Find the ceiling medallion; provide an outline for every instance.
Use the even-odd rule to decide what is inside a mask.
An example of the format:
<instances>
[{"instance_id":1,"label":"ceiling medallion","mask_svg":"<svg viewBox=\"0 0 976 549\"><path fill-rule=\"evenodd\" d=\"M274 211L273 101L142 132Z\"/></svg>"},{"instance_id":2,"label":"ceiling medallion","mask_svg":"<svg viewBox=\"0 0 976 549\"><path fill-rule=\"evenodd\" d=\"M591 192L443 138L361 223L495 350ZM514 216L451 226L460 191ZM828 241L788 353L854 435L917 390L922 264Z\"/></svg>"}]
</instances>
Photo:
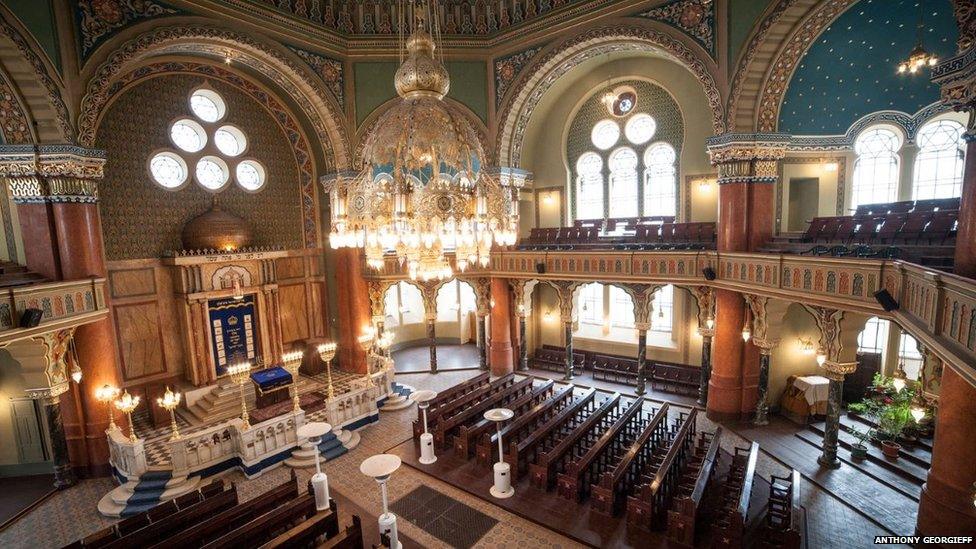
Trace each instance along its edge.
<instances>
[{"instance_id":1,"label":"ceiling medallion","mask_svg":"<svg viewBox=\"0 0 976 549\"><path fill-rule=\"evenodd\" d=\"M439 280L448 278L472 265L488 266L491 245L513 245L517 237L518 209L518 188L504 185L483 170L484 151L474 129L460 110L443 100L450 87L450 79L439 55L435 56L436 42L427 29L426 21L432 6L416 5L412 31L404 46L407 53L395 75L394 83L401 100L383 114L364 143L362 171L351 177L337 179L329 186L332 228L330 246L364 248L367 265L376 270L384 269L386 255L395 256L413 279ZM433 26L433 36L441 36L436 19Z\"/></svg>"}]
</instances>

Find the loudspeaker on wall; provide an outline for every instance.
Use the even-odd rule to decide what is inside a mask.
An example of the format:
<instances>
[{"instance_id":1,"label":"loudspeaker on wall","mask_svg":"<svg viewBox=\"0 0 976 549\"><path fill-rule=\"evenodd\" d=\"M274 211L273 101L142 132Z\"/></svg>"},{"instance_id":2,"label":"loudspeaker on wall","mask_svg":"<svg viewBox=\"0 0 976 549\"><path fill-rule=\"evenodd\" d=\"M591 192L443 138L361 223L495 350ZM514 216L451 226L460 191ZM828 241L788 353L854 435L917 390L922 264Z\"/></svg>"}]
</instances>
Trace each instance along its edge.
<instances>
[{"instance_id":1,"label":"loudspeaker on wall","mask_svg":"<svg viewBox=\"0 0 976 549\"><path fill-rule=\"evenodd\" d=\"M716 276L715 270L711 267L705 267L702 272L705 278L710 281L715 280Z\"/></svg>"},{"instance_id":2,"label":"loudspeaker on wall","mask_svg":"<svg viewBox=\"0 0 976 549\"><path fill-rule=\"evenodd\" d=\"M882 307L887 312L893 311L899 309L899 304L885 288L873 294L875 298Z\"/></svg>"},{"instance_id":3,"label":"loudspeaker on wall","mask_svg":"<svg viewBox=\"0 0 976 549\"><path fill-rule=\"evenodd\" d=\"M32 328L39 325L44 312L40 309L32 308L27 308L22 314L20 321L20 328Z\"/></svg>"},{"instance_id":4,"label":"loudspeaker on wall","mask_svg":"<svg viewBox=\"0 0 976 549\"><path fill-rule=\"evenodd\" d=\"M536 264L536 270L538 274L545 274L546 270L546 268L545 263L540 262Z\"/></svg>"}]
</instances>

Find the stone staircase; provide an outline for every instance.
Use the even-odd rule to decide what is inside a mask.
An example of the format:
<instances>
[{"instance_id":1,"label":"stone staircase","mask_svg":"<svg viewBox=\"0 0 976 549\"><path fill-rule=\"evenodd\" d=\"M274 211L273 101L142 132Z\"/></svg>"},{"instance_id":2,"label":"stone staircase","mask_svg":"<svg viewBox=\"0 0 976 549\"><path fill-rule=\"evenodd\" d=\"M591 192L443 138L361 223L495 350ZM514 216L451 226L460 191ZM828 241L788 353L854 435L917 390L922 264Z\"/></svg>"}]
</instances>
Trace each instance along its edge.
<instances>
[{"instance_id":1,"label":"stone staircase","mask_svg":"<svg viewBox=\"0 0 976 549\"><path fill-rule=\"evenodd\" d=\"M393 411L407 408L414 404L409 398L410 394L415 390L412 386L400 384L394 381L392 385L393 392L379 404L378 408L383 411Z\"/></svg>"},{"instance_id":2,"label":"stone staircase","mask_svg":"<svg viewBox=\"0 0 976 549\"><path fill-rule=\"evenodd\" d=\"M135 480L129 480L102 497L97 506L100 513L105 516L110 517L125 518L151 509L163 502L170 500L197 489L202 478L198 476L186 477L188 476L172 477L172 470L166 469L150 469Z\"/></svg>"},{"instance_id":3,"label":"stone staircase","mask_svg":"<svg viewBox=\"0 0 976 549\"><path fill-rule=\"evenodd\" d=\"M361 439L360 433L354 431L336 429L324 436L318 447L320 454L320 463L324 463L340 456L357 447ZM315 467L315 446L307 441L292 452L292 457L283 462L289 467L302 469Z\"/></svg>"}]
</instances>

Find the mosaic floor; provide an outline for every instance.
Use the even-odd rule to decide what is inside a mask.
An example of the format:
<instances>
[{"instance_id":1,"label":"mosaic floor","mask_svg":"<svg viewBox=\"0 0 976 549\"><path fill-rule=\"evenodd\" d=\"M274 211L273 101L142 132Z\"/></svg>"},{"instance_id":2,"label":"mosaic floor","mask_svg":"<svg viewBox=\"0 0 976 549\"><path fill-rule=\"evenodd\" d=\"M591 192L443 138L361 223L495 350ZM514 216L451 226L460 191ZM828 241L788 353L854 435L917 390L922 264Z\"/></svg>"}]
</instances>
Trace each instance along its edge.
<instances>
[{"instance_id":1,"label":"mosaic floor","mask_svg":"<svg viewBox=\"0 0 976 549\"><path fill-rule=\"evenodd\" d=\"M437 548L454 546L447 539L460 546L487 547L581 547L574 542L557 533L508 512L488 502L479 499L405 465L393 475L389 485L391 504L406 510L399 523L400 530L423 547ZM99 498L114 486L108 478L83 481L76 487L55 495L25 517L0 533L0 547L27 547L36 548L59 547L114 522L98 514L95 506ZM377 509L381 506L379 489L373 480L361 474L358 468L362 460L371 455L384 452L410 438L410 424L417 414L413 407L402 410L382 413L380 422L362 430L362 443L352 451L323 465L333 489L364 509ZM811 520L808 525L809 547L848 547L861 545L853 540L869 541L871 535L888 533L860 516L838 499L808 482L804 482L804 505ZM228 473L225 478L236 483L243 500L250 499L287 479L290 472L287 467L280 467L248 481L238 472ZM434 375L423 373L398 375L397 380L415 387L441 390L479 373L475 371L445 372ZM761 455L757 472L766 477L771 474L783 475L787 469L767 455ZM434 514L416 511L417 502L425 497L437 498L448 506ZM479 539L473 539L470 532L459 532L456 526L471 523L486 531ZM746 445L746 441L737 437L723 437L724 446ZM701 416L699 428L712 429L713 425ZM310 471L299 471L299 480L304 484L310 475ZM463 506L453 510L451 501ZM371 523L364 523L365 528L376 527ZM415 492L422 487L429 491Z\"/></svg>"}]
</instances>

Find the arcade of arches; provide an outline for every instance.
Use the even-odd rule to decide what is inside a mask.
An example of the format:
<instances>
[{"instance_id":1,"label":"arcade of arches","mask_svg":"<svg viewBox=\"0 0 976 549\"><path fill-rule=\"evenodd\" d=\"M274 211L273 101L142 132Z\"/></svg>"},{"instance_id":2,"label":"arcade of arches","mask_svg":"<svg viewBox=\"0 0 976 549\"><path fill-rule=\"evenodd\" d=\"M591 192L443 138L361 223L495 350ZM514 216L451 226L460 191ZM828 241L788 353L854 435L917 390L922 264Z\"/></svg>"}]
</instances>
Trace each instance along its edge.
<instances>
[{"instance_id":1,"label":"arcade of arches","mask_svg":"<svg viewBox=\"0 0 976 549\"><path fill-rule=\"evenodd\" d=\"M639 547L852 547L873 544L877 536L944 536L933 543L971 542L976 532L976 78L976 7L971 0L375 0L1 0L0 5L0 479L0 546L20 547L184 545L385 546L431 547L558 546Z\"/></svg>"}]
</instances>

